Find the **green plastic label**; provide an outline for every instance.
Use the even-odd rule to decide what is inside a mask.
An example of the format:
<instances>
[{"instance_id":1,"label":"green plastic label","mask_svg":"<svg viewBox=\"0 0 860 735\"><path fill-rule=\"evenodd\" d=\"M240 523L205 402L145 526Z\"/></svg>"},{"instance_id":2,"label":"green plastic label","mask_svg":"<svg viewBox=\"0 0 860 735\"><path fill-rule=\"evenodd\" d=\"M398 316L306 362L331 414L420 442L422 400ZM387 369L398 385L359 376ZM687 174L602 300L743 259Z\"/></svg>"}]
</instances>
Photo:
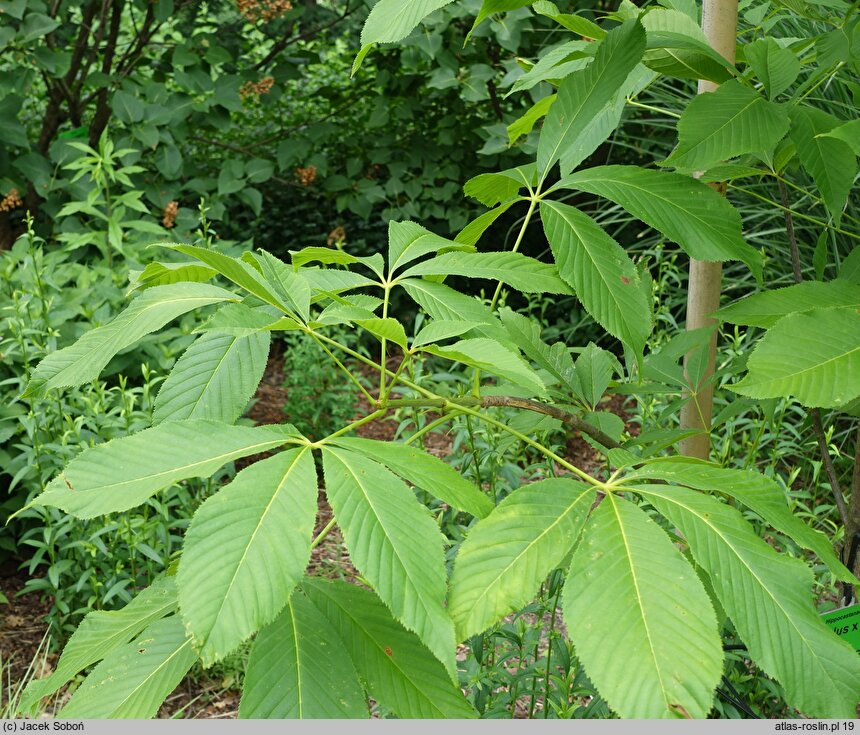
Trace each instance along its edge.
<instances>
[{"instance_id":1,"label":"green plastic label","mask_svg":"<svg viewBox=\"0 0 860 735\"><path fill-rule=\"evenodd\" d=\"M851 606L839 609L823 614L822 618L826 625L830 628L839 636L848 643L860 654L860 604Z\"/></svg>"}]
</instances>

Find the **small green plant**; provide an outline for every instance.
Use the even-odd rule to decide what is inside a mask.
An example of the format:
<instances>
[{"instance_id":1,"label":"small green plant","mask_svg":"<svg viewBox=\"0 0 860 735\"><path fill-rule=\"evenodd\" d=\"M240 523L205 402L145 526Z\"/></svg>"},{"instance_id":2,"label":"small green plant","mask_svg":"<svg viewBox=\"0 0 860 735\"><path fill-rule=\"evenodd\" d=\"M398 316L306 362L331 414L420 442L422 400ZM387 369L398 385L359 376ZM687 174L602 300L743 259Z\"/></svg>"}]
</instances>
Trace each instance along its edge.
<instances>
[{"instance_id":1,"label":"small green plant","mask_svg":"<svg viewBox=\"0 0 860 735\"><path fill-rule=\"evenodd\" d=\"M287 392L286 400L283 408L286 420L311 439L321 438L330 434L353 418L356 412L357 386L344 378L343 374L313 339L304 334L288 335L284 342L284 386Z\"/></svg>"}]
</instances>

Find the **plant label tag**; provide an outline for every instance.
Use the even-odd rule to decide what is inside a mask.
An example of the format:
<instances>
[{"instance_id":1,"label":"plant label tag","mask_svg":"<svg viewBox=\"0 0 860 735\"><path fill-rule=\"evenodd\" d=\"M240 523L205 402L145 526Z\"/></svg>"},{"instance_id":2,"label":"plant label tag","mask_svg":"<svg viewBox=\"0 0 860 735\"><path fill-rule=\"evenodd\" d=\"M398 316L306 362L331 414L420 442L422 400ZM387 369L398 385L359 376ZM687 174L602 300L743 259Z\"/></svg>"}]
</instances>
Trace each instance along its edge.
<instances>
[{"instance_id":1,"label":"plant label tag","mask_svg":"<svg viewBox=\"0 0 860 735\"><path fill-rule=\"evenodd\" d=\"M831 611L823 614L822 618L825 624L841 638L846 641L860 654L860 603L852 606Z\"/></svg>"}]
</instances>

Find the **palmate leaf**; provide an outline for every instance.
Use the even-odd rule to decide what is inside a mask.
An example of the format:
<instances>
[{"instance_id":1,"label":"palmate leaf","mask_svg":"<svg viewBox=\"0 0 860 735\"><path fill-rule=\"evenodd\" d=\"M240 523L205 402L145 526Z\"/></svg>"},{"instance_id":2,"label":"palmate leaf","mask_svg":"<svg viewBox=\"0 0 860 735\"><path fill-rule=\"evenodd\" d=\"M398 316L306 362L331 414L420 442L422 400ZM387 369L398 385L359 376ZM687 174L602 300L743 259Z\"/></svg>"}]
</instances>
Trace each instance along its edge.
<instances>
[{"instance_id":1,"label":"palmate leaf","mask_svg":"<svg viewBox=\"0 0 860 735\"><path fill-rule=\"evenodd\" d=\"M382 464L414 485L428 492L453 507L467 512L479 518L486 517L494 508L493 502L476 487L448 464L434 456L416 447L404 444L353 437L342 437L332 441L332 443L372 459Z\"/></svg>"},{"instance_id":2,"label":"palmate leaf","mask_svg":"<svg viewBox=\"0 0 860 735\"><path fill-rule=\"evenodd\" d=\"M95 610L87 614L66 644L55 670L46 678L31 681L24 690L20 703L21 711L28 711L43 698L52 695L79 673L88 667L104 658L120 646L127 643L149 625L175 611L177 604L177 593L173 577L162 577L141 592L121 610L115 611Z\"/></svg>"},{"instance_id":3,"label":"palmate leaf","mask_svg":"<svg viewBox=\"0 0 860 735\"><path fill-rule=\"evenodd\" d=\"M204 662L208 665L230 653L246 638L274 619L286 604L292 591L303 575L310 558L310 545L317 508L317 478L310 449L300 448L283 452L255 463L240 472L229 485L205 501L195 514L187 534L177 577L181 614Z\"/></svg>"},{"instance_id":4,"label":"palmate leaf","mask_svg":"<svg viewBox=\"0 0 860 735\"><path fill-rule=\"evenodd\" d=\"M427 254L451 251L473 251L473 247L464 243L452 241L431 232L425 228L411 221L397 222L392 221L389 225L389 246L388 253L389 275L393 273L399 268Z\"/></svg>"},{"instance_id":5,"label":"palmate leaf","mask_svg":"<svg viewBox=\"0 0 860 735\"><path fill-rule=\"evenodd\" d=\"M728 469L699 462L691 463L679 461L654 461L629 474L625 479L636 480L641 478L661 480L686 485L691 488L724 494L739 501L755 512L771 526L789 536L802 547L813 551L825 562L832 573L843 582L855 582L854 578L837 558L829 541L823 534L809 527L793 514L787 503L783 492L775 482L757 472Z\"/></svg>"},{"instance_id":6,"label":"palmate leaf","mask_svg":"<svg viewBox=\"0 0 860 735\"><path fill-rule=\"evenodd\" d=\"M202 334L182 355L159 390L153 414L153 424L171 420L192 419L209 419L230 424L242 415L263 374L268 356L270 343L270 333L265 330L242 336L211 332Z\"/></svg>"},{"instance_id":7,"label":"palmate leaf","mask_svg":"<svg viewBox=\"0 0 860 735\"><path fill-rule=\"evenodd\" d=\"M802 313L790 314L777 322L759 342L747 362L748 373L743 380L728 387L737 392L758 399L792 396L805 406L829 408L844 406L860 394L860 314L855 306L817 309Z\"/></svg>"},{"instance_id":8,"label":"palmate leaf","mask_svg":"<svg viewBox=\"0 0 860 735\"><path fill-rule=\"evenodd\" d=\"M57 507L79 518L90 518L108 513L124 511L141 504L159 490L181 480L208 476L230 461L277 447L289 441L290 432L283 427L269 426L252 427L227 425L207 420L186 420L166 422L132 435L112 440L87 449L73 459L30 505Z\"/></svg>"},{"instance_id":9,"label":"palmate leaf","mask_svg":"<svg viewBox=\"0 0 860 735\"><path fill-rule=\"evenodd\" d=\"M595 496L595 488L569 479L547 479L519 488L505 498L487 518L472 527L461 547L455 562L448 608L456 626L458 641L484 631L504 615L526 604L535 597L538 587L551 571L558 566L576 541Z\"/></svg>"},{"instance_id":10,"label":"palmate leaf","mask_svg":"<svg viewBox=\"0 0 860 735\"><path fill-rule=\"evenodd\" d=\"M197 658L179 617L173 615L153 623L135 640L112 651L87 677L58 715L62 719L147 719L154 716L165 699L179 684Z\"/></svg>"},{"instance_id":11,"label":"palmate leaf","mask_svg":"<svg viewBox=\"0 0 860 735\"><path fill-rule=\"evenodd\" d=\"M757 276L761 276L762 260L761 254L745 242L741 234L742 226L740 215L732 205L710 187L688 176L646 169L636 166L613 165L589 168L564 178L553 188L569 188L586 191L607 198L620 205L633 215L679 244L691 258L708 261L740 260L746 263Z\"/></svg>"},{"instance_id":12,"label":"palmate leaf","mask_svg":"<svg viewBox=\"0 0 860 735\"><path fill-rule=\"evenodd\" d=\"M457 275L472 278L483 278L501 281L524 293L537 293L570 294L572 289L559 277L555 267L519 253L511 252L485 252L481 253L447 253L410 267L402 277L413 277L429 275Z\"/></svg>"},{"instance_id":13,"label":"palmate leaf","mask_svg":"<svg viewBox=\"0 0 860 735\"><path fill-rule=\"evenodd\" d=\"M292 595L286 608L275 621L261 631L255 640L245 676L239 716L244 719L361 719L369 716L366 698L351 660L345 653L346 647L331 624L302 592L296 591Z\"/></svg>"},{"instance_id":14,"label":"palmate leaf","mask_svg":"<svg viewBox=\"0 0 860 735\"><path fill-rule=\"evenodd\" d=\"M857 173L857 161L854 152L846 142L834 137L825 137L821 135L838 127L843 121L811 106L798 106L792 110L790 136L797 148L798 156L803 166L812 177L836 226L840 223L843 209Z\"/></svg>"},{"instance_id":15,"label":"palmate leaf","mask_svg":"<svg viewBox=\"0 0 860 735\"><path fill-rule=\"evenodd\" d=\"M662 529L637 506L612 493L606 496L591 518L572 559L563 594L564 615L571 639L590 679L613 709L624 718L706 717L712 706L713 692L722 674L722 648L714 609L699 578Z\"/></svg>"},{"instance_id":16,"label":"palmate leaf","mask_svg":"<svg viewBox=\"0 0 860 735\"><path fill-rule=\"evenodd\" d=\"M415 634L408 631L394 619L386 606L372 591L345 583L306 578L301 587L317 609L334 627L352 659L370 695L399 716L407 719L474 718L478 715L450 678L445 668L422 643Z\"/></svg>"},{"instance_id":17,"label":"palmate leaf","mask_svg":"<svg viewBox=\"0 0 860 735\"><path fill-rule=\"evenodd\" d=\"M675 150L661 165L670 166L687 171L703 171L713 165L737 156L752 153L768 155L788 131L789 124L788 115L782 107L766 100L753 90L743 86L737 80L729 80L713 92L699 95L689 103L678 123L679 142Z\"/></svg>"},{"instance_id":18,"label":"palmate leaf","mask_svg":"<svg viewBox=\"0 0 860 735\"><path fill-rule=\"evenodd\" d=\"M414 632L445 666L453 680L456 676L454 626L443 604L446 592L446 574L443 548L444 538L429 513L405 483L383 466L356 453L326 445L323 449L323 464L327 496L345 540L352 561L401 623Z\"/></svg>"},{"instance_id":19,"label":"palmate leaf","mask_svg":"<svg viewBox=\"0 0 860 735\"><path fill-rule=\"evenodd\" d=\"M771 328L786 315L794 313L806 313L816 309L847 306L860 307L860 285L841 277L831 282L807 281L783 288L760 292L744 298L718 311L716 315L720 320L734 324Z\"/></svg>"},{"instance_id":20,"label":"palmate leaf","mask_svg":"<svg viewBox=\"0 0 860 735\"><path fill-rule=\"evenodd\" d=\"M811 717L854 718L860 694L860 659L849 645L835 636L822 622L812 603L811 591L813 580L811 570L801 561L777 553L756 535L738 511L706 495L679 487L650 485L628 487L647 498L652 505L684 534L696 562L708 573L712 587L748 649L750 657L767 673L782 682L789 703Z\"/></svg>"},{"instance_id":21,"label":"palmate leaf","mask_svg":"<svg viewBox=\"0 0 860 735\"><path fill-rule=\"evenodd\" d=\"M540 179L544 179L555 162L560 160L561 174L566 175L590 154L603 141L591 138L591 145L584 147L578 145L578 141L587 134L594 119L616 96L619 89L640 61L645 49L645 32L638 19L631 19L609 32L600 43L593 61L587 67L568 76L560 85L556 102L551 107L541 133L537 155L537 168Z\"/></svg>"},{"instance_id":22,"label":"palmate leaf","mask_svg":"<svg viewBox=\"0 0 860 735\"><path fill-rule=\"evenodd\" d=\"M637 269L625 252L593 219L571 206L544 199L541 203L541 218L561 277L572 285L578 298L591 316L611 334L630 346L640 355L652 327L650 295L643 289Z\"/></svg>"},{"instance_id":23,"label":"palmate leaf","mask_svg":"<svg viewBox=\"0 0 860 735\"><path fill-rule=\"evenodd\" d=\"M134 300L131 304L108 324L89 331L72 345L52 353L45 357L34 370L23 397L42 397L52 388L76 386L96 379L112 357L144 336L158 330L174 318L200 307L229 300L238 300L234 293L212 285L197 283L180 283L149 288Z\"/></svg>"},{"instance_id":24,"label":"palmate leaf","mask_svg":"<svg viewBox=\"0 0 860 735\"><path fill-rule=\"evenodd\" d=\"M415 336L412 341L413 348L425 345L436 343L450 338L459 336L479 326L479 323L460 320L431 320L422 326L419 332Z\"/></svg>"}]
</instances>

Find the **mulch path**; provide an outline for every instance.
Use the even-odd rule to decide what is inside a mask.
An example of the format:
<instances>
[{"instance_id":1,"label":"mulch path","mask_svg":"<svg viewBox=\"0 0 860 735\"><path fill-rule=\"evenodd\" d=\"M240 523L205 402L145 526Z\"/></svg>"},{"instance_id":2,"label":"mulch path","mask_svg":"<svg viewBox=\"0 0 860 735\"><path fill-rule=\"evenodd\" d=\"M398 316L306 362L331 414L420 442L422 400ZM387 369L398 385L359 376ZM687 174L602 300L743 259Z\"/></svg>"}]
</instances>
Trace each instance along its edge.
<instances>
[{"instance_id":1,"label":"mulch path","mask_svg":"<svg viewBox=\"0 0 860 735\"><path fill-rule=\"evenodd\" d=\"M37 676L47 675L56 663L58 653L45 653L45 631L44 618L51 604L36 592L18 596L26 578L26 571L19 570L14 562L0 566L0 589L10 602L0 606L0 662L5 666L0 705L2 705L10 683L13 687L33 675L32 666ZM234 682L210 677L202 670L185 679L157 713L160 718L178 717L212 719L237 717L239 695ZM284 354L280 343L275 343L248 417L258 424L278 424L287 420L283 410L287 397L284 381ZM358 576L351 563L340 530L335 526L312 554L310 568L313 575L351 580ZM595 473L601 465L601 455L578 435L572 435L566 443L565 458L586 471ZM393 418L385 418L362 425L356 432L359 436L380 440L392 440L396 434L397 424ZM439 431L424 436L424 448L441 459L451 454L453 441L447 433ZM321 490L315 532L319 532L332 518L332 510ZM627 421L623 397L615 396L602 408L615 412ZM365 396L359 396L355 417L360 418L373 410ZM272 453L265 453L237 461L237 471Z\"/></svg>"}]
</instances>

